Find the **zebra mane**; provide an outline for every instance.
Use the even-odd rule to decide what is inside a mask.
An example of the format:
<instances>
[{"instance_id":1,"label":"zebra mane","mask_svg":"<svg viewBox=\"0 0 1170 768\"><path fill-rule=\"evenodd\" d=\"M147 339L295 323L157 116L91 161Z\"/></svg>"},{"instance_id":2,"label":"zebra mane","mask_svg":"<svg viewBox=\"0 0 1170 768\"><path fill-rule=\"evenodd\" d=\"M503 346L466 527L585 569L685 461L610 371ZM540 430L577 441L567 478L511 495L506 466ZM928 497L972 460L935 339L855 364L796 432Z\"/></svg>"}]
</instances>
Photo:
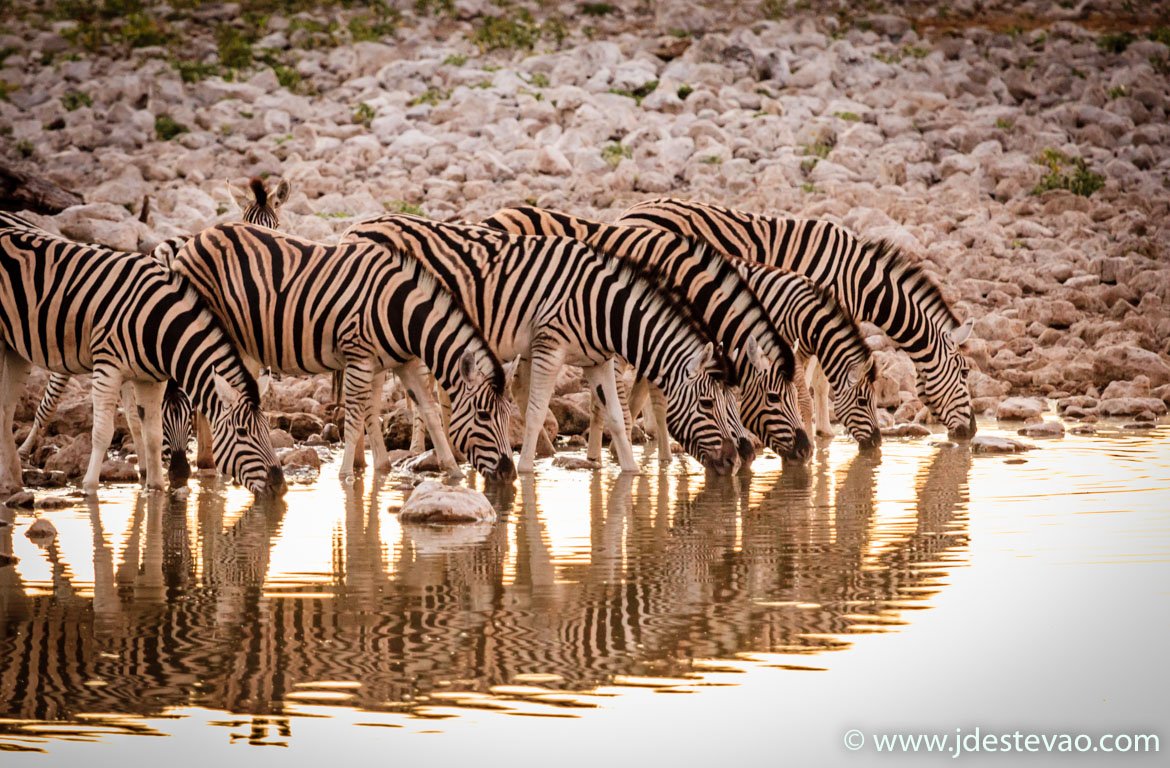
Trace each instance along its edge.
<instances>
[{"instance_id":1,"label":"zebra mane","mask_svg":"<svg viewBox=\"0 0 1170 768\"><path fill-rule=\"evenodd\" d=\"M940 285L920 264L908 259L900 249L886 239L868 240L858 237L865 258L880 266L880 271L896 283L905 286L908 292L920 296L925 300L922 305L923 313L932 320L940 321L944 330L952 330L961 324L950 305L943 296Z\"/></svg>"},{"instance_id":2,"label":"zebra mane","mask_svg":"<svg viewBox=\"0 0 1170 768\"><path fill-rule=\"evenodd\" d=\"M806 284L821 303L847 327L849 333L859 342L861 347L866 350L867 357L873 359L873 353L866 342L858 320L849 312L844 311L833 295L829 290L810 279L802 275ZM876 364L869 366L867 377L872 384L876 379Z\"/></svg>"},{"instance_id":3,"label":"zebra mane","mask_svg":"<svg viewBox=\"0 0 1170 768\"><path fill-rule=\"evenodd\" d=\"M704 320L688 302L682 299L670 288L660 288L656 275L647 270L639 263L613 256L599 250L599 254L617 263L619 272L626 271L632 274L634 278L643 280L650 285L652 294L682 319L687 326L702 340L711 343L714 353L715 371L711 372L712 378L725 383L738 383L733 373L735 370L721 343L711 337Z\"/></svg>"},{"instance_id":4,"label":"zebra mane","mask_svg":"<svg viewBox=\"0 0 1170 768\"><path fill-rule=\"evenodd\" d=\"M262 208L267 206L267 192L265 188L263 180L256 176L249 178L249 187L253 194L256 206Z\"/></svg>"}]
</instances>

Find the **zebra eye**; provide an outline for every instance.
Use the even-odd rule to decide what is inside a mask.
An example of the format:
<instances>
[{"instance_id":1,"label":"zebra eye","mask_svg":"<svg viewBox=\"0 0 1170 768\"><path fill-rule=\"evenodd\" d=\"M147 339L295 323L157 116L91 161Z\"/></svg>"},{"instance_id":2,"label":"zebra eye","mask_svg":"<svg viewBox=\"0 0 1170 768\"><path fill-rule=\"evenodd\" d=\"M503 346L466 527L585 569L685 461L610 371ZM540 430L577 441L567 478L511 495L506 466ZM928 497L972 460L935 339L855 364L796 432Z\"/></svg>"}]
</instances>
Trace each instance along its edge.
<instances>
[{"instance_id":1,"label":"zebra eye","mask_svg":"<svg viewBox=\"0 0 1170 768\"><path fill-rule=\"evenodd\" d=\"M702 408L709 409L714 409L714 399L709 397L703 397L699 399L699 404Z\"/></svg>"},{"instance_id":2,"label":"zebra eye","mask_svg":"<svg viewBox=\"0 0 1170 768\"><path fill-rule=\"evenodd\" d=\"M869 399L865 397L858 397L857 402L858 406L863 408L868 407L869 403Z\"/></svg>"},{"instance_id":3,"label":"zebra eye","mask_svg":"<svg viewBox=\"0 0 1170 768\"><path fill-rule=\"evenodd\" d=\"M780 394L775 392L768 392L766 395L766 400L769 404L774 405L778 405L782 402L782 398Z\"/></svg>"},{"instance_id":4,"label":"zebra eye","mask_svg":"<svg viewBox=\"0 0 1170 768\"><path fill-rule=\"evenodd\" d=\"M486 409L477 409L476 414L477 419L482 421L486 421L490 420L490 412Z\"/></svg>"},{"instance_id":5,"label":"zebra eye","mask_svg":"<svg viewBox=\"0 0 1170 768\"><path fill-rule=\"evenodd\" d=\"M244 438L248 436L248 431L245 427L241 426L234 429L238 437Z\"/></svg>"}]
</instances>

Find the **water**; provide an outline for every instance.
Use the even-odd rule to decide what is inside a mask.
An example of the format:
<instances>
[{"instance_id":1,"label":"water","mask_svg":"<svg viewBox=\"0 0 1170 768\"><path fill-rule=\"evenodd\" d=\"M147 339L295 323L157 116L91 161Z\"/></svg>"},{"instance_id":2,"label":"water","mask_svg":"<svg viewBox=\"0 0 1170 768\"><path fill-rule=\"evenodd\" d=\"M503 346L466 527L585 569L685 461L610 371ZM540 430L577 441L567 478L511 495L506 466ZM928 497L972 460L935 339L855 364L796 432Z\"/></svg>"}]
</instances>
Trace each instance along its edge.
<instances>
[{"instance_id":1,"label":"water","mask_svg":"<svg viewBox=\"0 0 1170 768\"><path fill-rule=\"evenodd\" d=\"M402 477L386 477L347 489L326 472L317 484L292 489L283 508L253 506L250 494L205 480L183 502L121 486L102 489L100 503L45 514L60 530L56 541L41 549L24 536L29 514L0 530L0 551L13 551L21 562L0 570L0 750L40 765L70 765L97 758L254 765L335 759L524 765L706 764L732 756L743 765L899 764L908 758L843 747L844 733L992 731L1156 733L1170 750L1165 691L1170 681L1170 428L1139 432L1105 426L1097 436L1069 436L1020 457L985 456L933 439L887 441L879 456L861 455L844 439L823 446L808 471L782 471L778 460L758 459L751 477L712 479L687 463L633 477L545 469L536 481L488 494L506 516L500 524L442 533L398 524ZM999 764L1059 764L1069 755L964 755ZM1159 756L1129 754L1111 761L1148 765Z\"/></svg>"}]
</instances>

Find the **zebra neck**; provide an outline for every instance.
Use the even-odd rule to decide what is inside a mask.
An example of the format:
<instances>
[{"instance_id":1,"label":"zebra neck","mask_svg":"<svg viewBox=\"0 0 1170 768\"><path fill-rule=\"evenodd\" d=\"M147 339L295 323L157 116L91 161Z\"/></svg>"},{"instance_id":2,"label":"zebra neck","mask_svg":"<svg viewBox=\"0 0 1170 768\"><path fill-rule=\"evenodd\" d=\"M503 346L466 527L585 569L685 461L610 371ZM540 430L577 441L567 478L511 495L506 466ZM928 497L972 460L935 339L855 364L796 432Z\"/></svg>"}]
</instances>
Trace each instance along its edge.
<instances>
[{"instance_id":1,"label":"zebra neck","mask_svg":"<svg viewBox=\"0 0 1170 768\"><path fill-rule=\"evenodd\" d=\"M646 280L638 278L624 291L618 291L610 303L603 305L608 317L598 318L597 327L607 332L609 348L632 365L642 377L661 389L665 389L666 383L681 375L685 364L701 351L704 340L659 296Z\"/></svg>"}]
</instances>

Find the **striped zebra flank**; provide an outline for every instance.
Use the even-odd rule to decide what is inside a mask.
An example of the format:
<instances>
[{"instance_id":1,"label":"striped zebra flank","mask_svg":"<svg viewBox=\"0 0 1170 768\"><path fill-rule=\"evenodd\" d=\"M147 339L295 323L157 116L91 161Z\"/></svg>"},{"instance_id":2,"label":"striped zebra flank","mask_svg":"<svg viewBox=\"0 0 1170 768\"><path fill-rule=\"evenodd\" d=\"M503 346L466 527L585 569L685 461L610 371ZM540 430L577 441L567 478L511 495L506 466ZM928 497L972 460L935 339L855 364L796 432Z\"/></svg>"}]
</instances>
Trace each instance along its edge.
<instances>
[{"instance_id":1,"label":"striped zebra flank","mask_svg":"<svg viewBox=\"0 0 1170 768\"><path fill-rule=\"evenodd\" d=\"M519 404L525 416L524 440L518 470L523 473L533 472L536 446L559 370L566 364L582 366L589 385L605 407L605 421L623 471L637 471L619 399L613 364L615 356L629 361L639 374L666 393L669 429L689 453L717 473L733 472L739 462L738 441L748 438L729 388L731 366L688 308L657 289L652 278L629 263L601 254L570 238L516 236L483 227L440 223L409 215L388 215L354 225L342 235L342 243L371 242L418 258L461 301L502 360L520 358L532 361L528 400Z\"/></svg>"},{"instance_id":2,"label":"striped zebra flank","mask_svg":"<svg viewBox=\"0 0 1170 768\"><path fill-rule=\"evenodd\" d=\"M700 241L692 241L662 230L609 225L564 213L529 207L503 209L482 222L487 226L516 234L573 237L603 254L629 261L656 275L660 283L680 301L693 307L710 335L728 351L740 392L739 402L744 424L767 446L788 460L805 461L811 457L811 442L802 428L797 403L797 386L793 379L795 363L792 346L772 322L754 292L730 260ZM740 453L745 462L752 460L750 443ZM640 398L631 397L630 409L637 413ZM669 459L669 449L659 455Z\"/></svg>"},{"instance_id":3,"label":"striped zebra flank","mask_svg":"<svg viewBox=\"0 0 1170 768\"><path fill-rule=\"evenodd\" d=\"M661 199L635 205L620 216L619 223L664 229L707 241L727 255L763 263L803 275L831 293L841 307L857 320L876 324L911 358L917 371L917 386L920 399L956 440L973 437L976 425L967 382L969 366L959 347L969 337L974 319L961 323L943 296L937 283L920 267L886 242L868 242L841 226L825 220L771 217L698 202Z\"/></svg>"},{"instance_id":4,"label":"striped zebra flank","mask_svg":"<svg viewBox=\"0 0 1170 768\"><path fill-rule=\"evenodd\" d=\"M368 435L378 469L389 467L378 411L371 407L371 392L381 391L387 369L397 374L423 409L442 464L453 473L460 470L441 426L433 397L423 385L418 370L420 360L435 376L452 401L451 437L455 448L465 454L476 469L489 477L507 478L515 474L508 439L508 421L511 411L503 369L475 324L433 276L408 254L388 252L364 242L327 246L248 224L221 224L205 230L190 240L175 259L174 270L191 281L248 360L285 373L305 375L345 370L345 452L340 469L342 479L351 477L358 436Z\"/></svg>"},{"instance_id":5,"label":"striped zebra flank","mask_svg":"<svg viewBox=\"0 0 1170 768\"><path fill-rule=\"evenodd\" d=\"M169 479L174 484L181 484L190 477L190 466L185 452L192 436L192 418L196 415L188 397L173 381L168 380L163 406L163 461L168 470ZM241 220L276 229L279 225L278 209L286 200L291 188L287 181L281 180L270 191L263 180L253 177L243 191L227 181L228 192L241 208ZM47 423L55 413L70 377L68 374L53 373L35 413L32 429L18 451L23 458L30 455ZM151 256L169 269L176 255L189 238L185 237L173 237L162 241L151 252ZM214 460L210 453L210 436L207 432L204 458L201 464L204 468L215 468ZM127 405L124 409L129 423L137 441L136 409ZM129 404L130 393L124 390L122 399Z\"/></svg>"},{"instance_id":6,"label":"striped zebra flank","mask_svg":"<svg viewBox=\"0 0 1170 768\"><path fill-rule=\"evenodd\" d=\"M11 434L15 407L33 364L68 375L92 372L94 410L91 457L82 487L88 495L96 492L105 455L113 436L116 405L122 382L133 381L142 430L140 449L148 487L162 489L161 414L166 379L174 380L212 420L216 454L221 470L258 495L284 492L285 480L272 450L267 422L260 410L258 387L219 323L187 282L148 256L77 243L50 234L11 214L0 214L0 352L3 358L3 406L0 421L0 489L21 487L20 460Z\"/></svg>"}]
</instances>

